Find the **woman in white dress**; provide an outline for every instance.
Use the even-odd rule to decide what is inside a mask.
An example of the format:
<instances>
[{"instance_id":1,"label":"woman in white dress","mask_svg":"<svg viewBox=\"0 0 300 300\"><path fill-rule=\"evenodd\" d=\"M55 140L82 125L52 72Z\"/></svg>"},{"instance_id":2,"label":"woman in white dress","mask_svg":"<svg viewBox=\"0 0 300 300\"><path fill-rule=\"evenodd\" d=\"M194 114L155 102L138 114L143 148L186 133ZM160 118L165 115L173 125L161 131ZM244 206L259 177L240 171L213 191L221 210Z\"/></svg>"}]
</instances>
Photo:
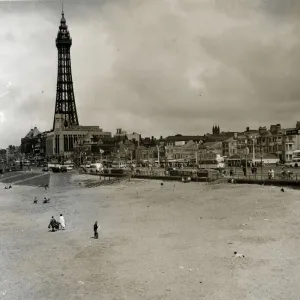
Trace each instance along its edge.
<instances>
[{"instance_id":1,"label":"woman in white dress","mask_svg":"<svg viewBox=\"0 0 300 300\"><path fill-rule=\"evenodd\" d=\"M60 214L60 219L59 220L61 227L62 230L66 229L65 228L65 220L62 214Z\"/></svg>"}]
</instances>

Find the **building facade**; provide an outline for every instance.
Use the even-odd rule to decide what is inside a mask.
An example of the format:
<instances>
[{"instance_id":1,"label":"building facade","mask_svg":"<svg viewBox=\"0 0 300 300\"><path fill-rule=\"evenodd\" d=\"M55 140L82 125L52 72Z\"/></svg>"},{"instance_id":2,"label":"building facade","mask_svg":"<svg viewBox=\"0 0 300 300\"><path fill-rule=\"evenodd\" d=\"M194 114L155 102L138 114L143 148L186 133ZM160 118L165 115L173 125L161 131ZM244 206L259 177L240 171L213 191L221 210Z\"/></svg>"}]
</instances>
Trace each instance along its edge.
<instances>
[{"instance_id":1,"label":"building facade","mask_svg":"<svg viewBox=\"0 0 300 300\"><path fill-rule=\"evenodd\" d=\"M228 157L229 157L237 153L237 139L232 137L230 137L222 142L222 155Z\"/></svg>"},{"instance_id":2,"label":"building facade","mask_svg":"<svg viewBox=\"0 0 300 300\"><path fill-rule=\"evenodd\" d=\"M51 132L47 134L46 147L47 153L46 151L47 156L59 156L70 157L74 149L74 145L80 140L85 139L89 134L96 138L99 139L107 137L111 137L111 132L105 132L97 126L80 126L64 127L64 119L58 114L56 114L55 124L55 129Z\"/></svg>"},{"instance_id":3,"label":"building facade","mask_svg":"<svg viewBox=\"0 0 300 300\"><path fill-rule=\"evenodd\" d=\"M293 151L298 150L300 150L300 122L297 122L296 127L292 128L284 129L283 130L282 146L283 150L283 161L286 162L290 162L292 161L292 157Z\"/></svg>"},{"instance_id":4,"label":"building facade","mask_svg":"<svg viewBox=\"0 0 300 300\"><path fill-rule=\"evenodd\" d=\"M44 158L46 155L46 145L47 133L49 132L40 132L37 128L37 127L32 128L25 137L21 139L21 153L24 154L29 157L37 157Z\"/></svg>"}]
</instances>

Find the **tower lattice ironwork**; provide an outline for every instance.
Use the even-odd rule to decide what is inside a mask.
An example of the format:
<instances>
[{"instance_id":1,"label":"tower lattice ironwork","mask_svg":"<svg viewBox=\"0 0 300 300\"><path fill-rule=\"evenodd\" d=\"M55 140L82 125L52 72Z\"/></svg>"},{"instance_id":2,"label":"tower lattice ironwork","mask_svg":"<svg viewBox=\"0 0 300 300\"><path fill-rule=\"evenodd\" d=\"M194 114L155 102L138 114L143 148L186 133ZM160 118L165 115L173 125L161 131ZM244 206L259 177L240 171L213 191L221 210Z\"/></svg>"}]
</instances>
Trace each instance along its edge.
<instances>
[{"instance_id":1,"label":"tower lattice ironwork","mask_svg":"<svg viewBox=\"0 0 300 300\"><path fill-rule=\"evenodd\" d=\"M70 50L72 43L72 41L64 15L63 10L60 24L59 29L56 40L56 46L58 50L58 65L57 84L56 95L55 114L61 114L64 122L64 126L67 127L74 125L79 125L78 117L76 107L73 85L71 67L71 63ZM54 115L53 130L55 125L55 117Z\"/></svg>"}]
</instances>

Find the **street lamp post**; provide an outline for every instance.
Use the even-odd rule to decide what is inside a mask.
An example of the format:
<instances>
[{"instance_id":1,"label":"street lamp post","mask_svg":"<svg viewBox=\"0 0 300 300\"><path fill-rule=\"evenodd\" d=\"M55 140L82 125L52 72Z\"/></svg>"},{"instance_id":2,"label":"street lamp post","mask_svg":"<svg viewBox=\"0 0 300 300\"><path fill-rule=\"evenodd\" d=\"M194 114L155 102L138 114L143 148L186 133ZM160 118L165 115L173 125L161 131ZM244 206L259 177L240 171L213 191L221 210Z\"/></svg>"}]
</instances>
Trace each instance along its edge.
<instances>
[{"instance_id":1,"label":"street lamp post","mask_svg":"<svg viewBox=\"0 0 300 300\"><path fill-rule=\"evenodd\" d=\"M198 167L198 154L199 148L199 144L197 144L196 147L195 160L196 158L196 164Z\"/></svg>"},{"instance_id":2,"label":"street lamp post","mask_svg":"<svg viewBox=\"0 0 300 300\"><path fill-rule=\"evenodd\" d=\"M255 138L252 139L253 145L253 160L252 161L254 165L255 159Z\"/></svg>"},{"instance_id":3,"label":"street lamp post","mask_svg":"<svg viewBox=\"0 0 300 300\"><path fill-rule=\"evenodd\" d=\"M101 149L99 150L100 154L100 160L102 163L102 153L105 152Z\"/></svg>"},{"instance_id":4,"label":"street lamp post","mask_svg":"<svg viewBox=\"0 0 300 300\"><path fill-rule=\"evenodd\" d=\"M245 165L246 177L247 175L247 157L248 153L247 140L245 142L246 146L245 151L246 155L245 156Z\"/></svg>"},{"instance_id":5,"label":"street lamp post","mask_svg":"<svg viewBox=\"0 0 300 300\"><path fill-rule=\"evenodd\" d=\"M262 178L262 160L263 156L262 158L262 152L261 155L261 180Z\"/></svg>"},{"instance_id":6,"label":"street lamp post","mask_svg":"<svg viewBox=\"0 0 300 300\"><path fill-rule=\"evenodd\" d=\"M159 150L160 152L159 148L160 150L159 145L155 146L157 147L158 157L158 166L160 166L160 153Z\"/></svg>"},{"instance_id":7,"label":"street lamp post","mask_svg":"<svg viewBox=\"0 0 300 300\"><path fill-rule=\"evenodd\" d=\"M167 170L167 147L165 147L165 170Z\"/></svg>"},{"instance_id":8,"label":"street lamp post","mask_svg":"<svg viewBox=\"0 0 300 300\"><path fill-rule=\"evenodd\" d=\"M252 167L254 167L255 161L255 144L256 136L252 137L252 136L250 137L252 141Z\"/></svg>"},{"instance_id":9,"label":"street lamp post","mask_svg":"<svg viewBox=\"0 0 300 300\"><path fill-rule=\"evenodd\" d=\"M199 169L201 169L201 151L199 154Z\"/></svg>"},{"instance_id":10,"label":"street lamp post","mask_svg":"<svg viewBox=\"0 0 300 300\"><path fill-rule=\"evenodd\" d=\"M128 149L126 148L124 149L125 155L125 162L127 165L127 155Z\"/></svg>"}]
</instances>

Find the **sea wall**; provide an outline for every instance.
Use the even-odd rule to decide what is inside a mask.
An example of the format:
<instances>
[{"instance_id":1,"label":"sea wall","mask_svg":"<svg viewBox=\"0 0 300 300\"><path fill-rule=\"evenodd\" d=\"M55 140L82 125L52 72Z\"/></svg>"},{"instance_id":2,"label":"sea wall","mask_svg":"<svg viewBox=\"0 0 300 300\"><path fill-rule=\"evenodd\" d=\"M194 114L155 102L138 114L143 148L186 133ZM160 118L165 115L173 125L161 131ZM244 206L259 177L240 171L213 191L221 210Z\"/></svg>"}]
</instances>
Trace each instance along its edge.
<instances>
[{"instance_id":1,"label":"sea wall","mask_svg":"<svg viewBox=\"0 0 300 300\"><path fill-rule=\"evenodd\" d=\"M180 176L162 176L154 175L134 174L103 174L91 173L87 173L90 175L94 175L94 176L114 178L117 177L127 177L139 179L159 180L176 181L182 181L182 177ZM191 181L194 182L208 182L213 181L213 179L205 177L191 177Z\"/></svg>"},{"instance_id":2,"label":"sea wall","mask_svg":"<svg viewBox=\"0 0 300 300\"><path fill-rule=\"evenodd\" d=\"M285 179L287 180L281 179L259 179L239 178L238 179L234 178L235 179L228 179L228 183L232 183L232 180L234 180L234 183L239 184L256 184L261 185L280 186L299 187L300 187L300 180L291 180Z\"/></svg>"}]
</instances>

